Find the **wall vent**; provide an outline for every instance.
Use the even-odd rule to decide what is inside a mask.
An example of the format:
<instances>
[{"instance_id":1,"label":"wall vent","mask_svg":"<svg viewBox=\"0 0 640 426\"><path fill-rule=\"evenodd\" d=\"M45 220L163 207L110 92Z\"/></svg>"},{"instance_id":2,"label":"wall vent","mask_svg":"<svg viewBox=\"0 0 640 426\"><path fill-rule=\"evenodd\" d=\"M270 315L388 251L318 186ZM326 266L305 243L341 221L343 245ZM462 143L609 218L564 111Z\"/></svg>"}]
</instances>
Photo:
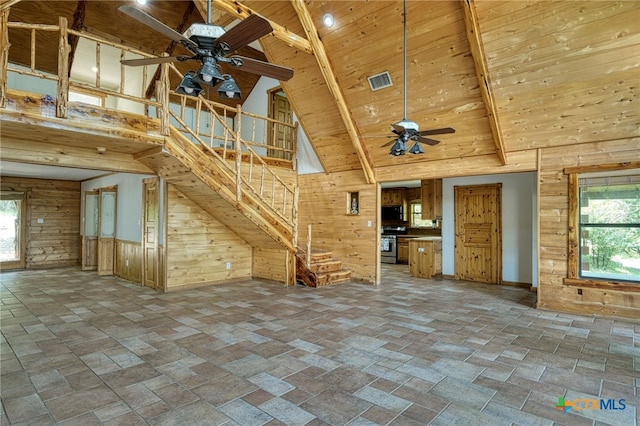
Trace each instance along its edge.
<instances>
[{"instance_id":1,"label":"wall vent","mask_svg":"<svg viewBox=\"0 0 640 426\"><path fill-rule=\"evenodd\" d=\"M380 89L392 86L393 84L391 80L390 74L386 70L385 72L375 75L367 77L372 91L380 90Z\"/></svg>"}]
</instances>

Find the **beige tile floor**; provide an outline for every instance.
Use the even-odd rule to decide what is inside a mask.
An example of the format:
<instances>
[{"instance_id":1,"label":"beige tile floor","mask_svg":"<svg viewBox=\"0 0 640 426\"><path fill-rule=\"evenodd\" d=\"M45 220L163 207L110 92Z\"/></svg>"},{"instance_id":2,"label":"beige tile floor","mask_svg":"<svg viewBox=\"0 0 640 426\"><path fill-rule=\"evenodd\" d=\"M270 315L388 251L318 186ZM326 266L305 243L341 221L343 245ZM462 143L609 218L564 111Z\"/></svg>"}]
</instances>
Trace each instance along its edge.
<instances>
[{"instance_id":1,"label":"beige tile floor","mask_svg":"<svg viewBox=\"0 0 640 426\"><path fill-rule=\"evenodd\" d=\"M524 289L442 280L420 280L409 277L406 266L386 265L381 287L352 283L325 288L285 287L257 280L167 294L162 294L112 277L98 278L94 272L82 272L74 268L1 274L1 424L125 425L307 424L358 425L392 424L473 425L638 425L640 390L640 323L535 310L535 294ZM560 396L579 405L585 399L624 402L625 409L571 410L565 413L555 408Z\"/></svg>"}]
</instances>

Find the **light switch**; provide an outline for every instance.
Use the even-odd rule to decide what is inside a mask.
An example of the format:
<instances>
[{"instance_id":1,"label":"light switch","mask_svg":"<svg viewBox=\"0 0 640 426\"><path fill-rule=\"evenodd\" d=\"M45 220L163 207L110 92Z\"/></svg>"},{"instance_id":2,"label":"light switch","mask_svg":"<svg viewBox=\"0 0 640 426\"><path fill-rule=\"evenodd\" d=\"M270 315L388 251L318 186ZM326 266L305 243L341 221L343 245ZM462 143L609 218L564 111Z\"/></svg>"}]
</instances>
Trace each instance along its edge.
<instances>
[{"instance_id":1,"label":"light switch","mask_svg":"<svg viewBox=\"0 0 640 426\"><path fill-rule=\"evenodd\" d=\"M37 221L38 224L42 224L44 223L44 219L42 218L38 218Z\"/></svg>"},{"instance_id":2,"label":"light switch","mask_svg":"<svg viewBox=\"0 0 640 426\"><path fill-rule=\"evenodd\" d=\"M367 225L370 229L372 226L372 221L368 221L367 224Z\"/></svg>"}]
</instances>

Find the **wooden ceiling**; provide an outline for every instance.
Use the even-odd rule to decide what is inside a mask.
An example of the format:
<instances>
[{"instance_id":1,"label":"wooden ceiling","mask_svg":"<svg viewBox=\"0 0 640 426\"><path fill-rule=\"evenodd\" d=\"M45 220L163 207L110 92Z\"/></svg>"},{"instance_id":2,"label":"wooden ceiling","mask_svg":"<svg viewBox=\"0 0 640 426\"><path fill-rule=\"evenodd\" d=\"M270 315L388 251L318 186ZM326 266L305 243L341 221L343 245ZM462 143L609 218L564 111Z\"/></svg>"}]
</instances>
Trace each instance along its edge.
<instances>
[{"instance_id":1,"label":"wooden ceiling","mask_svg":"<svg viewBox=\"0 0 640 426\"><path fill-rule=\"evenodd\" d=\"M296 73L283 87L324 168L329 172L361 169L379 180L412 178L428 169L452 165L472 162L517 170L522 161L535 168L536 149L625 138L636 144L640 135L640 111L637 94L640 81L640 1L627 1L407 1L407 74L408 118L418 123L421 130L453 126L457 133L435 137L442 142L434 147L425 146L426 154L392 157L384 145L392 123L403 119L403 5L402 1L249 1L214 0L213 22L221 26L252 11L269 19L278 29L276 36L260 39L265 54L270 62L290 66ZM121 1L70 2L23 1L11 6L10 21L55 23L60 15L72 21L83 3L85 12L80 26L88 31L121 40L139 49L159 54L170 49L169 41L116 12ZM206 16L206 0L196 0L193 12L189 13L191 2L149 0L146 11L176 30ZM367 77L388 70L394 86L376 91L370 89ZM253 74L234 72L246 97L257 80ZM320 25L324 13L332 13L337 23L329 29ZM252 49L247 56L258 56L262 53ZM310 45L315 54L304 51Z\"/></svg>"}]
</instances>

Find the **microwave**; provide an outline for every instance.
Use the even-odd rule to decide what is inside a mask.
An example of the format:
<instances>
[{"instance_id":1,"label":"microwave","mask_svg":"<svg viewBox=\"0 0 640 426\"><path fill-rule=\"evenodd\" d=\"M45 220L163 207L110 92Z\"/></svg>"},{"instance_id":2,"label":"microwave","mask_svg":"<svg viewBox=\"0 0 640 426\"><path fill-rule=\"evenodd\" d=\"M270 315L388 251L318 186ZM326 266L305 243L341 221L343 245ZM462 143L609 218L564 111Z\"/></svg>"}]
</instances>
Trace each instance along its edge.
<instances>
[{"instance_id":1,"label":"microwave","mask_svg":"<svg viewBox=\"0 0 640 426\"><path fill-rule=\"evenodd\" d=\"M398 220L403 221L403 206L382 206L381 216L382 220Z\"/></svg>"}]
</instances>

